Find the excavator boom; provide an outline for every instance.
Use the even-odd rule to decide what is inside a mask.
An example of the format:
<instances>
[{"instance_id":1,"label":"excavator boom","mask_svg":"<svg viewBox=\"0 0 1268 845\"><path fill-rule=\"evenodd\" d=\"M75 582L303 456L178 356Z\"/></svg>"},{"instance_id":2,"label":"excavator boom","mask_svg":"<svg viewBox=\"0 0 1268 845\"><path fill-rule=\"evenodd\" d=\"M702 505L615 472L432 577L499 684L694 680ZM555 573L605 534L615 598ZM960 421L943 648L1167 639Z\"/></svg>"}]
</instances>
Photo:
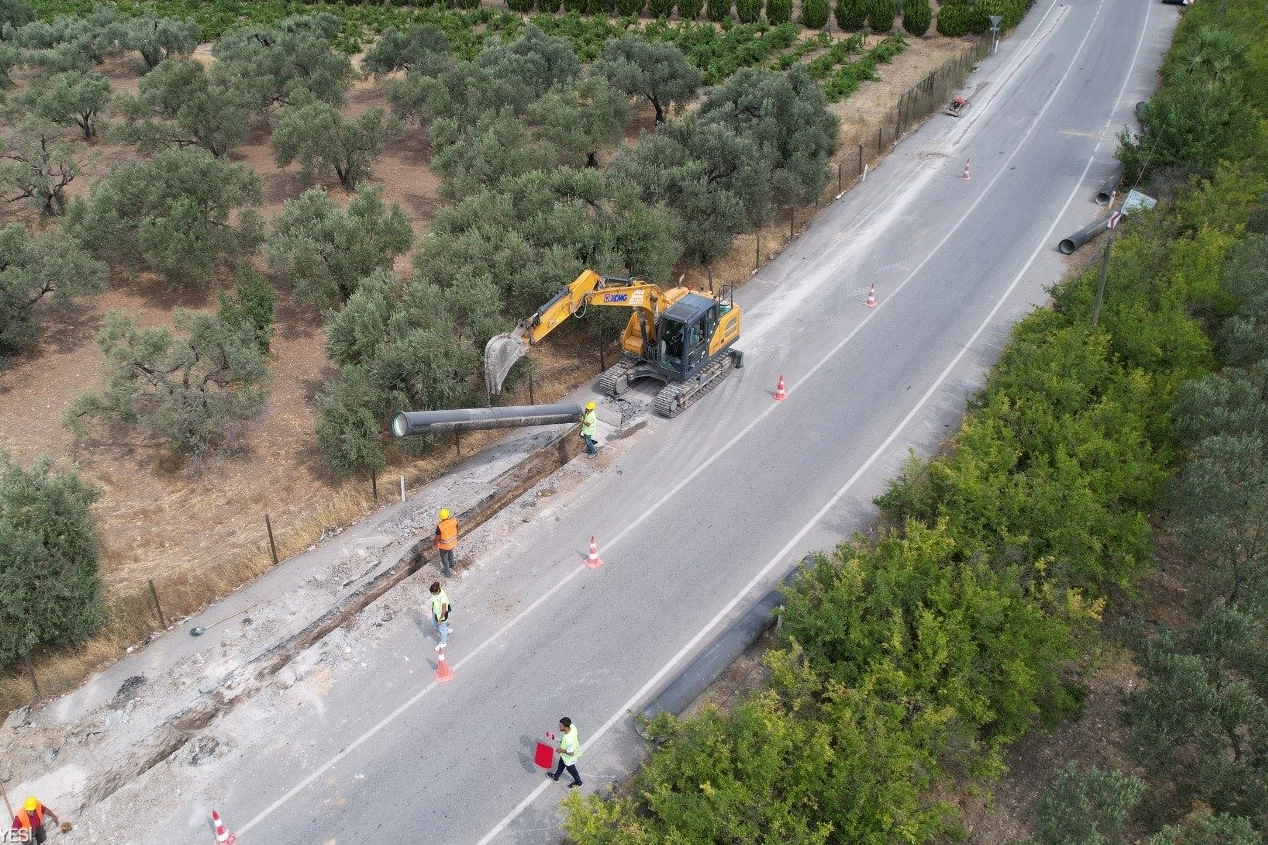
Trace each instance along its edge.
<instances>
[{"instance_id":1,"label":"excavator boom","mask_svg":"<svg viewBox=\"0 0 1268 845\"><path fill-rule=\"evenodd\" d=\"M566 320L576 315L589 305L627 307L646 311L651 325L655 326L665 294L659 286L639 280L604 276L587 269L527 319L518 324L512 332L493 336L486 345L485 356L486 385L490 394L497 395L510 369L528 350Z\"/></svg>"}]
</instances>

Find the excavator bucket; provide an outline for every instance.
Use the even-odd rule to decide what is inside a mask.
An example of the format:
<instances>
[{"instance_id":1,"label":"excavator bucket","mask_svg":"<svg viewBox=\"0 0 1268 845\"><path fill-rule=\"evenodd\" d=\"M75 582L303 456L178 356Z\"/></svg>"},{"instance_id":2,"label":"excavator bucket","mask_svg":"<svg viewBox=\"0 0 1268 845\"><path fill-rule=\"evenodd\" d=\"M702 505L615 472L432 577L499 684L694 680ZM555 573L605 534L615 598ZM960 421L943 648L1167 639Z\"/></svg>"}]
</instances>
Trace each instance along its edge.
<instances>
[{"instance_id":1,"label":"excavator bucket","mask_svg":"<svg viewBox=\"0 0 1268 845\"><path fill-rule=\"evenodd\" d=\"M521 330L515 332L495 335L487 342L484 357L486 386L490 395L499 395L504 381L513 365L528 352L529 344Z\"/></svg>"}]
</instances>

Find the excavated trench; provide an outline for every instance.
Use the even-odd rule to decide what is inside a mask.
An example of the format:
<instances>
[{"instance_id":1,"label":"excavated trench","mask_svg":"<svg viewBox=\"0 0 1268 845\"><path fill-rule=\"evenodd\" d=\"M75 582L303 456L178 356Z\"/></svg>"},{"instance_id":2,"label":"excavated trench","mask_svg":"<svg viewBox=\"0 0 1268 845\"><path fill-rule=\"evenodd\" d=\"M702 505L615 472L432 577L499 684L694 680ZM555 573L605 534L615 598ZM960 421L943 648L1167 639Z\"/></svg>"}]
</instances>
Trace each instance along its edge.
<instances>
[{"instance_id":1,"label":"excavated trench","mask_svg":"<svg viewBox=\"0 0 1268 845\"><path fill-rule=\"evenodd\" d=\"M173 716L156 729L154 736L133 754L99 776L84 797L86 805L103 801L131 780L141 776L185 747L199 732L263 686L292 659L328 635L428 563L433 538L427 534L408 548L396 563L356 589L315 621L248 660L222 687L237 687L242 692L228 697L219 689ZM500 510L578 455L584 447L573 426L491 482L492 491L472 507L457 516L465 531L472 531L499 514ZM131 689L120 689L120 696L130 695ZM140 686L131 679L124 685Z\"/></svg>"}]
</instances>

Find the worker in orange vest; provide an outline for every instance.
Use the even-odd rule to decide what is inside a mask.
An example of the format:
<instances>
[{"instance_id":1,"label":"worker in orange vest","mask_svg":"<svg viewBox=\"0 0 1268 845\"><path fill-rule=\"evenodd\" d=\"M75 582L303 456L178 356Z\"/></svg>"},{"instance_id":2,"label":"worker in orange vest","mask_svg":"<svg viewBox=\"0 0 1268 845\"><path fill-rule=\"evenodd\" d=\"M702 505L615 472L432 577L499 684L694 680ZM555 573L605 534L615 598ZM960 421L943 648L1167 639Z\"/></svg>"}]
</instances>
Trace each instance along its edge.
<instances>
[{"instance_id":1,"label":"worker in orange vest","mask_svg":"<svg viewBox=\"0 0 1268 845\"><path fill-rule=\"evenodd\" d=\"M25 801L23 808L13 818L12 831L29 831L25 840L21 839L16 840L41 843L46 842L46 833L44 827L44 815L50 817L55 824L60 824L58 817L52 810L44 805L34 796L28 796Z\"/></svg>"},{"instance_id":2,"label":"worker in orange vest","mask_svg":"<svg viewBox=\"0 0 1268 845\"><path fill-rule=\"evenodd\" d=\"M439 553L442 574L447 577L452 576L454 565L454 551L456 547L458 531L458 523L455 517L451 516L450 511L442 508L439 513L439 521L436 528L434 544Z\"/></svg>"}]
</instances>

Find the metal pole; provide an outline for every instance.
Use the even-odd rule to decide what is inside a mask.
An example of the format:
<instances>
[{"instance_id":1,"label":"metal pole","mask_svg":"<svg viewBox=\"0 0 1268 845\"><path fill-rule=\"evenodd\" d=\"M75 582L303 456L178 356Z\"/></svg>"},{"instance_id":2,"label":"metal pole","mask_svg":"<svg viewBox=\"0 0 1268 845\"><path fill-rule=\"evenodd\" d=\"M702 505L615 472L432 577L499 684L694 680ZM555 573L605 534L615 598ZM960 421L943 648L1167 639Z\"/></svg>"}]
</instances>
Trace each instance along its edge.
<instances>
[{"instance_id":1,"label":"metal pole","mask_svg":"<svg viewBox=\"0 0 1268 845\"><path fill-rule=\"evenodd\" d=\"M372 486L372 491L373 497L376 502L378 501L377 486L377 480L375 467L371 465L370 470Z\"/></svg>"},{"instance_id":2,"label":"metal pole","mask_svg":"<svg viewBox=\"0 0 1268 845\"><path fill-rule=\"evenodd\" d=\"M755 267L755 270L760 268L761 264L761 260L760 237L761 231L759 226L756 231Z\"/></svg>"},{"instance_id":3,"label":"metal pole","mask_svg":"<svg viewBox=\"0 0 1268 845\"><path fill-rule=\"evenodd\" d=\"M29 671L30 679L34 692L35 699L38 700L41 696L35 671L28 655L24 656L25 663Z\"/></svg>"},{"instance_id":4,"label":"metal pole","mask_svg":"<svg viewBox=\"0 0 1268 845\"><path fill-rule=\"evenodd\" d=\"M405 480L402 474L400 477L400 488L401 500L403 504L406 500L405 485Z\"/></svg>"},{"instance_id":5,"label":"metal pole","mask_svg":"<svg viewBox=\"0 0 1268 845\"><path fill-rule=\"evenodd\" d=\"M534 379L531 367L530 365L528 382L529 390L529 395L530 405L535 404L534 391Z\"/></svg>"},{"instance_id":6,"label":"metal pole","mask_svg":"<svg viewBox=\"0 0 1268 845\"><path fill-rule=\"evenodd\" d=\"M858 146L858 169L860 177L864 172L864 146L861 141Z\"/></svg>"},{"instance_id":7,"label":"metal pole","mask_svg":"<svg viewBox=\"0 0 1268 845\"><path fill-rule=\"evenodd\" d=\"M152 578L147 580L154 602L161 627L167 629L167 624L164 617L156 587Z\"/></svg>"},{"instance_id":8,"label":"metal pole","mask_svg":"<svg viewBox=\"0 0 1268 845\"><path fill-rule=\"evenodd\" d=\"M279 561L274 539L274 537L269 516L265 513L266 531L267 529L273 564L277 565Z\"/></svg>"},{"instance_id":9,"label":"metal pole","mask_svg":"<svg viewBox=\"0 0 1268 845\"><path fill-rule=\"evenodd\" d=\"M1103 299L1107 281L1107 276L1110 263L1112 240L1112 229L1108 229L1101 273L1096 292L1092 309L1091 324L1094 329L1097 325L1099 314Z\"/></svg>"}]
</instances>

